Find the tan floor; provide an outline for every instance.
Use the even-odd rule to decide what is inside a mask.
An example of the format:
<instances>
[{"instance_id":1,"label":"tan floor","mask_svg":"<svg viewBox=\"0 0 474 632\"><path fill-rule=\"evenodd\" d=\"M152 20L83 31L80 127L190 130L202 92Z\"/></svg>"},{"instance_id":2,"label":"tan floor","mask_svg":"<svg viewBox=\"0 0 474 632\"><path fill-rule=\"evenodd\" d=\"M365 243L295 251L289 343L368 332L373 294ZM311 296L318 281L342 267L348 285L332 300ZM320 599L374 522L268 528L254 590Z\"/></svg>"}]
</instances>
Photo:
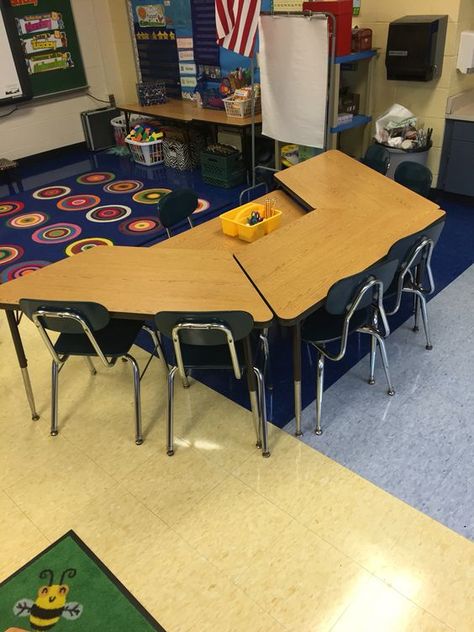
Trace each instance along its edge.
<instances>
[{"instance_id":1,"label":"tan floor","mask_svg":"<svg viewBox=\"0 0 474 632\"><path fill-rule=\"evenodd\" d=\"M177 387L176 427L179 438L174 458L165 456L165 375L157 361L143 380L143 407L146 441L140 448L133 444L132 385L129 365L125 364L91 377L84 362L74 358L61 374L59 437L49 437L49 359L31 323L23 323L21 327L31 364L31 375L42 419L36 423L30 419L4 316L0 320L1 385L0 442L0 581L72 527L169 632L206 631L274 632L278 631L421 632L474 630L473 570L474 545L278 429L271 428L272 458L263 459L255 447L250 413L197 382L187 390ZM137 358L143 361L146 355L136 348Z\"/></svg>"}]
</instances>

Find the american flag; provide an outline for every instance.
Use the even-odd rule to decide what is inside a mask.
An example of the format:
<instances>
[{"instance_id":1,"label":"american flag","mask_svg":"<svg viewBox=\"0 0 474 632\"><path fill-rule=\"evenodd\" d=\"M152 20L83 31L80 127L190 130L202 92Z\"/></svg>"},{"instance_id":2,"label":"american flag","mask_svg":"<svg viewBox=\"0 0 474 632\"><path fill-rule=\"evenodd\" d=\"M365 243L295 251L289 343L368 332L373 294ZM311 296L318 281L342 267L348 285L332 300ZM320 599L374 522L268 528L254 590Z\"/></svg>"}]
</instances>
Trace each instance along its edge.
<instances>
[{"instance_id":1,"label":"american flag","mask_svg":"<svg viewBox=\"0 0 474 632\"><path fill-rule=\"evenodd\" d=\"M216 29L218 38L217 42L219 45L242 55L250 57L253 53L258 22L260 12L261 0L215 0Z\"/></svg>"}]
</instances>

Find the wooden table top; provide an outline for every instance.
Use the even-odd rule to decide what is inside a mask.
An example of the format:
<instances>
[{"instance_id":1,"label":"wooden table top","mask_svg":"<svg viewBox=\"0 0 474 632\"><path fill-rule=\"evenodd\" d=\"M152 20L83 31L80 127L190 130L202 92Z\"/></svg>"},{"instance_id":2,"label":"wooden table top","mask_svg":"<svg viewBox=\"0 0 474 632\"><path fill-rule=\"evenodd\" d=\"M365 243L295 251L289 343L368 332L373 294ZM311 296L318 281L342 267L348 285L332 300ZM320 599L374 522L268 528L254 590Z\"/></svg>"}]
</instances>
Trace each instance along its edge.
<instances>
[{"instance_id":1,"label":"wooden table top","mask_svg":"<svg viewBox=\"0 0 474 632\"><path fill-rule=\"evenodd\" d=\"M275 178L289 191L311 209L334 208L344 208L354 210L361 214L364 210L370 218L374 212L384 213L389 205L399 209L438 209L436 204L426 199L337 150L330 150L306 161L275 174Z\"/></svg>"},{"instance_id":2,"label":"wooden table top","mask_svg":"<svg viewBox=\"0 0 474 632\"><path fill-rule=\"evenodd\" d=\"M142 114L158 118L166 118L188 122L197 121L230 126L243 127L251 125L252 121L251 117L240 118L227 116L224 110L215 110L203 108L199 108L189 100L183 99L168 99L167 103L149 106L142 106L138 104L119 104L116 108L133 113ZM255 119L255 123L261 123L261 114L256 114Z\"/></svg>"},{"instance_id":3,"label":"wooden table top","mask_svg":"<svg viewBox=\"0 0 474 632\"><path fill-rule=\"evenodd\" d=\"M240 310L249 312L257 325L267 325L272 319L272 313L229 252L214 250L181 250L114 246L110 247L97 247L50 265L35 272L0 286L0 308L17 308L21 298L73 301L92 301L100 303L116 316L135 318L147 318L162 310L181 311L207 311Z\"/></svg>"},{"instance_id":4,"label":"wooden table top","mask_svg":"<svg viewBox=\"0 0 474 632\"><path fill-rule=\"evenodd\" d=\"M366 208L358 212L346 207L317 210L306 214L298 220L239 251L234 255L281 322L287 325L293 324L309 313L325 299L331 286L340 279L363 270L385 256L394 242L428 226L444 215L444 210L425 208L414 211L390 206L378 212L368 221Z\"/></svg>"},{"instance_id":5,"label":"wooden table top","mask_svg":"<svg viewBox=\"0 0 474 632\"><path fill-rule=\"evenodd\" d=\"M218 217L207 221L193 228L176 235L169 239L160 242L151 248L170 248L211 249L226 250L232 253L238 252L243 248L247 247L249 243L234 237L227 236L222 232L220 218ZM258 203L264 203L265 199L270 198L275 199L276 208L282 211L282 218L279 230L283 230L283 227L305 215L306 211L288 195L282 191L274 191L266 195L252 201ZM266 239L266 236L261 239Z\"/></svg>"}]
</instances>

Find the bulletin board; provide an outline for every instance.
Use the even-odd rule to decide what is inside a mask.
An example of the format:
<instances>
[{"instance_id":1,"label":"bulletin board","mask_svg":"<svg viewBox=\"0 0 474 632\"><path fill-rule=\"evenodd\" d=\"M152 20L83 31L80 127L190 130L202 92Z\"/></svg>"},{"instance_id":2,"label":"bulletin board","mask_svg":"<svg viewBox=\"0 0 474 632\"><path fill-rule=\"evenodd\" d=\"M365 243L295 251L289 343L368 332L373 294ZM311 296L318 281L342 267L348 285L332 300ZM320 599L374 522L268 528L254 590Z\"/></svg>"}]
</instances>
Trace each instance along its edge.
<instances>
[{"instance_id":1,"label":"bulletin board","mask_svg":"<svg viewBox=\"0 0 474 632\"><path fill-rule=\"evenodd\" d=\"M204 73L209 79L209 85L219 86L220 79L239 66L247 69L250 60L218 46L215 22L215 0L128 0L130 22L135 51L138 74L141 81L157 80L165 82L168 97L191 98L196 88L198 77Z\"/></svg>"},{"instance_id":2,"label":"bulletin board","mask_svg":"<svg viewBox=\"0 0 474 632\"><path fill-rule=\"evenodd\" d=\"M71 7L70 0L9 0L15 20L22 51L22 55L27 68L32 93L34 97L54 94L87 87L87 82Z\"/></svg>"},{"instance_id":3,"label":"bulletin board","mask_svg":"<svg viewBox=\"0 0 474 632\"><path fill-rule=\"evenodd\" d=\"M0 59L1 63L0 82L0 105L13 104L31 98L31 91L25 64L23 59L21 45L16 30L16 24L11 12L10 4L5 0L0 0Z\"/></svg>"}]
</instances>

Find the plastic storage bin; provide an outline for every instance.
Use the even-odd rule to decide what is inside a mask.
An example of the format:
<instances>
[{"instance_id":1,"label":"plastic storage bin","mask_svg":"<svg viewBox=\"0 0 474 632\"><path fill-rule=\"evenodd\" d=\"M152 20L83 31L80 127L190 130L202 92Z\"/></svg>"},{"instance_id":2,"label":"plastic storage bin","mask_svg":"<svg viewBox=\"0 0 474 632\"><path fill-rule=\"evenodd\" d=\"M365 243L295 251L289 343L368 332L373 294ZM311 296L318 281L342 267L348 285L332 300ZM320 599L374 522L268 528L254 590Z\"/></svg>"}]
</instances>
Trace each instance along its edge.
<instances>
[{"instance_id":1,"label":"plastic storage bin","mask_svg":"<svg viewBox=\"0 0 474 632\"><path fill-rule=\"evenodd\" d=\"M125 116L114 117L110 122L113 128L113 131L116 144L120 146L126 144L125 139L127 135L127 130ZM141 123L145 123L153 119L151 117L143 116L135 114L131 114L129 118L131 127Z\"/></svg>"},{"instance_id":2,"label":"plastic storage bin","mask_svg":"<svg viewBox=\"0 0 474 632\"><path fill-rule=\"evenodd\" d=\"M343 56L351 54L352 38L352 20L353 0L324 0L326 1L303 2L303 11L324 12L332 13L336 19L336 56ZM328 27L331 33L332 25L332 20L329 20Z\"/></svg>"},{"instance_id":3,"label":"plastic storage bin","mask_svg":"<svg viewBox=\"0 0 474 632\"><path fill-rule=\"evenodd\" d=\"M280 226L282 212L276 209L273 210L273 215L259 223L251 226L247 224L247 219L253 211L257 211L264 217L265 205L251 202L220 215L222 229L225 235L236 237L236 236L245 241L252 242L275 230Z\"/></svg>"},{"instance_id":4,"label":"plastic storage bin","mask_svg":"<svg viewBox=\"0 0 474 632\"><path fill-rule=\"evenodd\" d=\"M160 164L164 162L163 141L162 139L144 143L131 140L126 138L125 141L129 147L134 161L139 164L148 166Z\"/></svg>"},{"instance_id":5,"label":"plastic storage bin","mask_svg":"<svg viewBox=\"0 0 474 632\"><path fill-rule=\"evenodd\" d=\"M244 99L237 99L231 96L223 99L227 116L235 118L243 118L251 116L252 112L252 98ZM255 97L255 113L261 113L261 101L260 97Z\"/></svg>"}]
</instances>

